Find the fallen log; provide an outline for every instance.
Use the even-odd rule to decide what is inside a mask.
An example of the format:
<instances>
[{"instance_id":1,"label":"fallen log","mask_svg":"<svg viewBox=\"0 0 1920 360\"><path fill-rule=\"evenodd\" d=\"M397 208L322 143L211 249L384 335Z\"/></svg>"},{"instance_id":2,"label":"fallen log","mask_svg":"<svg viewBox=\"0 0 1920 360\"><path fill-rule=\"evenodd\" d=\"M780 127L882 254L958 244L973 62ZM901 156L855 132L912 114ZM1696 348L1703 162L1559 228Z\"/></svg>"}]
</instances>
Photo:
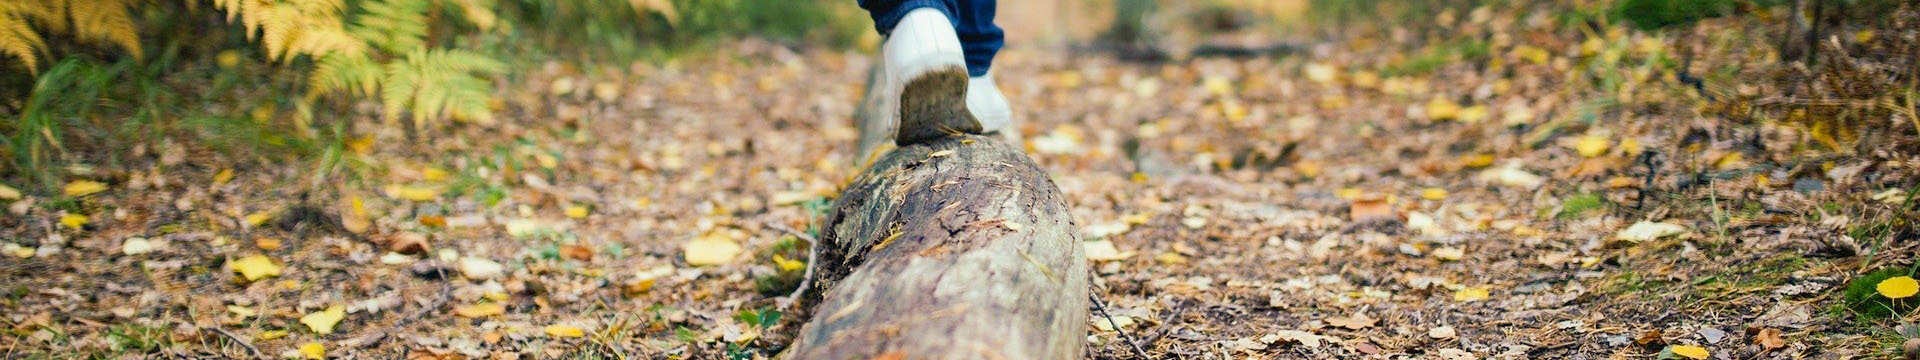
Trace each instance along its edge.
<instances>
[{"instance_id":1,"label":"fallen log","mask_svg":"<svg viewBox=\"0 0 1920 360\"><path fill-rule=\"evenodd\" d=\"M904 146L881 158L838 197L819 238L811 295L804 295L799 304L813 308L807 321L781 359L1077 359L1083 356L1088 314L1087 264L1075 225L1055 183L1019 149L985 136L955 135Z\"/></svg>"}]
</instances>

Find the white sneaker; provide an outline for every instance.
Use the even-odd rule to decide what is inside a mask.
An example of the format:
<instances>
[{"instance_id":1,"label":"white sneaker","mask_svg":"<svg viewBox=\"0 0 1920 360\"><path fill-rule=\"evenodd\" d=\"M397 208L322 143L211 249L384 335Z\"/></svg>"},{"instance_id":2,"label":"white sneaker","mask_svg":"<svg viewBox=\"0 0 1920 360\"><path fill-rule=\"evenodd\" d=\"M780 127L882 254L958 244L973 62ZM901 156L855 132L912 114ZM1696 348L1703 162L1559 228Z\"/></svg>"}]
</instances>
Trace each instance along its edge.
<instances>
[{"instance_id":1,"label":"white sneaker","mask_svg":"<svg viewBox=\"0 0 1920 360\"><path fill-rule=\"evenodd\" d=\"M984 133L1000 132L1004 135L1011 135L1012 129L1011 111L1008 101L998 88L990 73L981 76L969 78L966 103L969 110L980 123Z\"/></svg>"},{"instance_id":2,"label":"white sneaker","mask_svg":"<svg viewBox=\"0 0 1920 360\"><path fill-rule=\"evenodd\" d=\"M884 95L897 94L897 109L886 113L899 121L894 138L897 144L911 144L956 133L981 133L981 124L967 110L967 72L963 50L949 18L937 10L923 8L911 11L900 20L882 47L886 84Z\"/></svg>"}]
</instances>

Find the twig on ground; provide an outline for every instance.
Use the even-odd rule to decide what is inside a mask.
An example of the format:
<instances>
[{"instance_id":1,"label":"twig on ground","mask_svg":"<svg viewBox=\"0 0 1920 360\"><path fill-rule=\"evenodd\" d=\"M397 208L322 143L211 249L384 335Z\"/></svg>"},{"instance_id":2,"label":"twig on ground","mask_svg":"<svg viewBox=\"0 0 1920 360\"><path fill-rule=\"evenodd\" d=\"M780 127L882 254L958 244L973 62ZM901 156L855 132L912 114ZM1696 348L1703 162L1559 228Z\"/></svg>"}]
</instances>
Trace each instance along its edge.
<instances>
[{"instance_id":1,"label":"twig on ground","mask_svg":"<svg viewBox=\"0 0 1920 360\"><path fill-rule=\"evenodd\" d=\"M1151 346L1173 329L1177 327L1183 322L1183 318L1179 316L1184 312L1185 308L1194 302L1188 301L1179 301L1170 312L1171 321L1164 326L1155 326L1160 328L1152 335L1147 338L1143 341L1143 346Z\"/></svg>"},{"instance_id":2,"label":"twig on ground","mask_svg":"<svg viewBox=\"0 0 1920 360\"><path fill-rule=\"evenodd\" d=\"M1130 346L1137 356L1143 359L1152 359L1135 340L1128 334L1116 323L1097 294L1088 294L1096 308L1100 313Z\"/></svg>"},{"instance_id":3,"label":"twig on ground","mask_svg":"<svg viewBox=\"0 0 1920 360\"><path fill-rule=\"evenodd\" d=\"M819 244L819 240L808 234L780 224L768 222L763 224L764 227L781 231L805 241L809 242L808 257L807 262L799 284L796 289L782 300L777 300L777 304L781 309L786 309L797 303L809 288L817 262L817 251Z\"/></svg>"},{"instance_id":4,"label":"twig on ground","mask_svg":"<svg viewBox=\"0 0 1920 360\"><path fill-rule=\"evenodd\" d=\"M261 352L254 345L238 336L218 327L209 327L215 332L228 338L246 348L253 357L257 358L263 356Z\"/></svg>"}]
</instances>

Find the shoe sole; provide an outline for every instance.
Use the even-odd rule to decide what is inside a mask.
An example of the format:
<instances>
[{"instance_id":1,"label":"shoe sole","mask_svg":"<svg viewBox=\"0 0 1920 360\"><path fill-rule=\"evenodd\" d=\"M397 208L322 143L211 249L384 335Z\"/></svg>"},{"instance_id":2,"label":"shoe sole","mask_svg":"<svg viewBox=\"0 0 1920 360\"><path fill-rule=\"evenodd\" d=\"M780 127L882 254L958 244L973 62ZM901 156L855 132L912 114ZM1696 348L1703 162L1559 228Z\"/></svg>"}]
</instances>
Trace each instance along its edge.
<instances>
[{"instance_id":1,"label":"shoe sole","mask_svg":"<svg viewBox=\"0 0 1920 360\"><path fill-rule=\"evenodd\" d=\"M959 134L980 134L983 130L981 123L970 113L965 102L968 78L965 67L933 70L925 73L905 85L900 98L900 121L895 138L896 145L904 146Z\"/></svg>"}]
</instances>

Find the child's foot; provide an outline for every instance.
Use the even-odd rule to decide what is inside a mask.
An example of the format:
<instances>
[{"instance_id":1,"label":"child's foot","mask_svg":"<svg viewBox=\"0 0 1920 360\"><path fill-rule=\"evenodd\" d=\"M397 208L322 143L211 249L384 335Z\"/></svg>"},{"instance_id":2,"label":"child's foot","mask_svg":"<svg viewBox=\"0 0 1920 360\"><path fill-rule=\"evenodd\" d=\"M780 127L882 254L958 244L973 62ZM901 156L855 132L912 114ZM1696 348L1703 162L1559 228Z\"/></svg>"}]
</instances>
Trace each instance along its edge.
<instances>
[{"instance_id":1,"label":"child's foot","mask_svg":"<svg viewBox=\"0 0 1920 360\"><path fill-rule=\"evenodd\" d=\"M963 50L951 22L945 14L933 9L919 9L910 12L901 19L883 45L882 53L889 94L898 94L897 113L891 114L899 120L895 138L896 144L906 145L957 133L982 133L982 124L969 111L968 79Z\"/></svg>"}]
</instances>

